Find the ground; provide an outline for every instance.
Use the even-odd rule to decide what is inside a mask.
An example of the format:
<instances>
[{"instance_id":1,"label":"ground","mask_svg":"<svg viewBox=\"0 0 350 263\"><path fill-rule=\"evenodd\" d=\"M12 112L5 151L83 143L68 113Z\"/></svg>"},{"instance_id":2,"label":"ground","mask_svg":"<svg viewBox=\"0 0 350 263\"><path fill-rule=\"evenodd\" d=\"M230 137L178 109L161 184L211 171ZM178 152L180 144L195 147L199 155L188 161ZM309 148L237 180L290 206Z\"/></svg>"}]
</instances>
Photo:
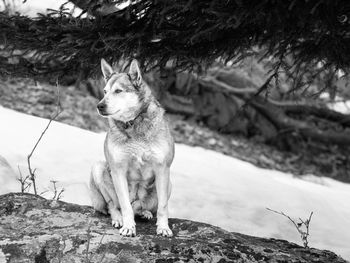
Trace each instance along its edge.
<instances>
[{"instance_id":1,"label":"ground","mask_svg":"<svg viewBox=\"0 0 350 263\"><path fill-rule=\"evenodd\" d=\"M231 262L252 263L256 262L323 263L346 263L346 261L329 251L322 251L315 249L306 249L297 245L283 240L258 238L236 233L232 233L210 225L181 219L170 219L170 226L173 230L175 235L172 239L154 235L155 229L155 220L147 221L137 220L137 227L138 235L134 238L121 237L111 225L107 217L96 213L89 207L76 205L58 201L53 201L27 194L9 194L0 196L0 231L2 235L0 242L0 262L26 262L30 260L36 262L83 262L87 263L128 262L148 262L165 263L176 262L227 263Z\"/></svg>"}]
</instances>

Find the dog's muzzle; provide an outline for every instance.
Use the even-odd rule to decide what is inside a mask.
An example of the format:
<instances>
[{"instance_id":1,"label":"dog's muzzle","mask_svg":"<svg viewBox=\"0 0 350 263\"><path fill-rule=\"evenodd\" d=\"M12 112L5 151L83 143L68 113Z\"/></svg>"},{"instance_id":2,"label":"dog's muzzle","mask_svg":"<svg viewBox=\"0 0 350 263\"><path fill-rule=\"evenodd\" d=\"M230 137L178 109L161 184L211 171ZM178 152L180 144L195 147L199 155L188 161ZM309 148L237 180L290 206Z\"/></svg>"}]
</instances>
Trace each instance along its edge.
<instances>
[{"instance_id":1,"label":"dog's muzzle","mask_svg":"<svg viewBox=\"0 0 350 263\"><path fill-rule=\"evenodd\" d=\"M106 115L106 107L107 109L106 104L102 103L98 103L97 106L97 108L100 114L102 115Z\"/></svg>"},{"instance_id":2,"label":"dog's muzzle","mask_svg":"<svg viewBox=\"0 0 350 263\"><path fill-rule=\"evenodd\" d=\"M100 111L104 111L106 109L106 105L103 103L98 103L97 105L97 109Z\"/></svg>"}]
</instances>

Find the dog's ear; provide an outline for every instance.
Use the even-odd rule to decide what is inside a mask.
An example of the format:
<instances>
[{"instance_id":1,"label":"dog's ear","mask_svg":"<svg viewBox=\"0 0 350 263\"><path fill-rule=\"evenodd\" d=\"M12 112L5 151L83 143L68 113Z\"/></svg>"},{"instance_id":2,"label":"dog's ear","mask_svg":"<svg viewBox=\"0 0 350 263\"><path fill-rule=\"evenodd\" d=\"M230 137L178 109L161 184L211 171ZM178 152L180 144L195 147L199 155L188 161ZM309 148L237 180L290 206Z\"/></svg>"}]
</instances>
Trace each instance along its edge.
<instances>
[{"instance_id":1,"label":"dog's ear","mask_svg":"<svg viewBox=\"0 0 350 263\"><path fill-rule=\"evenodd\" d=\"M133 59L130 65L129 72L130 77L131 75L132 80L136 82L137 85L141 85L142 81L142 76L141 71L139 67L138 61L135 59Z\"/></svg>"},{"instance_id":2,"label":"dog's ear","mask_svg":"<svg viewBox=\"0 0 350 263\"><path fill-rule=\"evenodd\" d=\"M101 69L105 80L109 78L113 73L113 68L105 61L106 60L102 58L101 61Z\"/></svg>"}]
</instances>

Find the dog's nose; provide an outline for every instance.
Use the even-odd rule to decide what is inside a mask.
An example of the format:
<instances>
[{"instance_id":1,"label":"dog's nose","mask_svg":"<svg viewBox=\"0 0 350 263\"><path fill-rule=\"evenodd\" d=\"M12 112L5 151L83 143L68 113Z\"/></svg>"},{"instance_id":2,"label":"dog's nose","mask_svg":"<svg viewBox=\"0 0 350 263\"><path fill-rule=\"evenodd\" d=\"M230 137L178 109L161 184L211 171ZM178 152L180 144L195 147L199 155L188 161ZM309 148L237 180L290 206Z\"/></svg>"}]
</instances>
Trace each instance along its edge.
<instances>
[{"instance_id":1,"label":"dog's nose","mask_svg":"<svg viewBox=\"0 0 350 263\"><path fill-rule=\"evenodd\" d=\"M101 103L97 104L97 106L98 110L102 111L105 110L106 106L105 104Z\"/></svg>"}]
</instances>

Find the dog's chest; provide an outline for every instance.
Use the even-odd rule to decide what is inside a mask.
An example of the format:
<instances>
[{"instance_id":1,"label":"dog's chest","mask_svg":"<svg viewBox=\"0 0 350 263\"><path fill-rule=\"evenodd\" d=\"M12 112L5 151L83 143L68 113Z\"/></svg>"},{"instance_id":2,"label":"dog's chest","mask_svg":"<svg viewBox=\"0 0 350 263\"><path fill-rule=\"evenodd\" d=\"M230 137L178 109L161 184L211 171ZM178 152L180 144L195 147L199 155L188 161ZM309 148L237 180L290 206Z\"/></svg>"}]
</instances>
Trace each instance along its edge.
<instances>
[{"instance_id":1,"label":"dog's chest","mask_svg":"<svg viewBox=\"0 0 350 263\"><path fill-rule=\"evenodd\" d=\"M142 142L133 142L128 144L127 144L122 147L120 149L122 153L127 155L129 161L129 165L133 166L136 168L141 168L141 166L144 166L157 159L158 156L156 147Z\"/></svg>"},{"instance_id":2,"label":"dog's chest","mask_svg":"<svg viewBox=\"0 0 350 263\"><path fill-rule=\"evenodd\" d=\"M132 141L124 144L115 145L112 150L113 150L113 154L118 162L127 163L131 168L138 169L144 168L148 166L152 166L156 163L163 163L169 153L169 146L165 143L160 143L155 141L151 142L139 141Z\"/></svg>"},{"instance_id":3,"label":"dog's chest","mask_svg":"<svg viewBox=\"0 0 350 263\"><path fill-rule=\"evenodd\" d=\"M144 195L141 193L147 191L147 189L154 187L154 183L155 177L153 164L157 155L155 147L149 147L151 145L135 143L137 144L127 145L129 146L123 150L128 153L128 170L127 175L129 190L130 198L131 200L138 199L137 196L140 195L139 198Z\"/></svg>"}]
</instances>

